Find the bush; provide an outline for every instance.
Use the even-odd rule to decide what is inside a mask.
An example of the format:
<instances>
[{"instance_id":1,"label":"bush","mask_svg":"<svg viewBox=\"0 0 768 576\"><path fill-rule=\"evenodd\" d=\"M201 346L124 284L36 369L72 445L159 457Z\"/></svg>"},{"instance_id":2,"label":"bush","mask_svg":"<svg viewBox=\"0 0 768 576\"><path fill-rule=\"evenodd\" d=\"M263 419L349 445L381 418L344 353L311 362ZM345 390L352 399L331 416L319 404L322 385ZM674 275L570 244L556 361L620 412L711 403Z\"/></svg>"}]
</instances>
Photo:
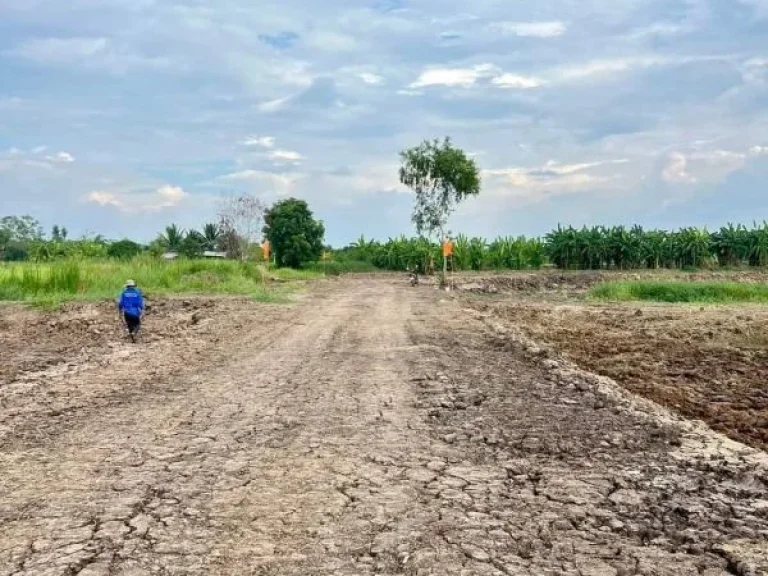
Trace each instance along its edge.
<instances>
[{"instance_id":1,"label":"bush","mask_svg":"<svg viewBox=\"0 0 768 576\"><path fill-rule=\"evenodd\" d=\"M18 243L10 243L0 255L0 259L9 262L21 262L29 260L29 253L28 249L25 245Z\"/></svg>"},{"instance_id":2,"label":"bush","mask_svg":"<svg viewBox=\"0 0 768 576\"><path fill-rule=\"evenodd\" d=\"M120 241L110 244L107 250L107 254L109 257L123 260L128 260L140 254L143 250L142 246L128 239L125 239Z\"/></svg>"},{"instance_id":3,"label":"bush","mask_svg":"<svg viewBox=\"0 0 768 576\"><path fill-rule=\"evenodd\" d=\"M739 302L768 303L768 286L727 282L694 283L690 282L626 282L622 283L607 283L598 286L591 291L590 296L595 299L613 301L647 301L669 303L735 303Z\"/></svg>"}]
</instances>

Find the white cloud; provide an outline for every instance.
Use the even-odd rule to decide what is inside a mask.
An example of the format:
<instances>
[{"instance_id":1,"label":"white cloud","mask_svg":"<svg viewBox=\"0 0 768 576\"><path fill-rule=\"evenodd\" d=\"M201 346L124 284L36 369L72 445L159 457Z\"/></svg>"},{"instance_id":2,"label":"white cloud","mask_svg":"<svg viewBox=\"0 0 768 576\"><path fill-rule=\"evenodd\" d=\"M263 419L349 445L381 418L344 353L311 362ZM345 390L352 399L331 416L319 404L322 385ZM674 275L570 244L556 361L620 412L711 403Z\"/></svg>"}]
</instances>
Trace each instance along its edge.
<instances>
[{"instance_id":1,"label":"white cloud","mask_svg":"<svg viewBox=\"0 0 768 576\"><path fill-rule=\"evenodd\" d=\"M670 155L665 167L662 172L662 179L669 183L692 184L697 182L696 178L688 172L688 160L685 155L679 152L674 152Z\"/></svg>"},{"instance_id":2,"label":"white cloud","mask_svg":"<svg viewBox=\"0 0 768 576\"><path fill-rule=\"evenodd\" d=\"M632 40L643 40L650 38L669 36L672 36L692 30L689 28L676 23L662 22L658 22L649 26L638 28L630 32L627 37Z\"/></svg>"},{"instance_id":3,"label":"white cloud","mask_svg":"<svg viewBox=\"0 0 768 576\"><path fill-rule=\"evenodd\" d=\"M85 202L99 206L113 208L126 213L145 213L158 212L179 206L188 196L181 187L166 185L159 188L153 193L130 193L118 194L106 191L93 191L85 197Z\"/></svg>"},{"instance_id":4,"label":"white cloud","mask_svg":"<svg viewBox=\"0 0 768 576\"><path fill-rule=\"evenodd\" d=\"M305 160L304 156L295 151L281 150L276 150L268 155L269 159L276 163L291 164L299 164Z\"/></svg>"},{"instance_id":5,"label":"white cloud","mask_svg":"<svg viewBox=\"0 0 768 576\"><path fill-rule=\"evenodd\" d=\"M410 90L437 86L469 88L481 81L489 79L495 87L510 89L532 89L547 85L580 82L586 80L608 78L617 74L637 69L701 60L714 60L726 58L671 58L659 56L641 56L637 57L597 60L555 68L544 72L541 77L525 76L519 74L504 72L497 66L490 64L484 64L468 68L430 68L423 71L416 81L409 86Z\"/></svg>"},{"instance_id":6,"label":"white cloud","mask_svg":"<svg viewBox=\"0 0 768 576\"><path fill-rule=\"evenodd\" d=\"M306 178L306 174L296 173L279 173L253 169L246 169L219 177L211 184L216 185L226 184L228 187L233 186L240 189L246 189L260 195L283 197L296 194L300 183Z\"/></svg>"},{"instance_id":7,"label":"white cloud","mask_svg":"<svg viewBox=\"0 0 768 576\"><path fill-rule=\"evenodd\" d=\"M158 196L162 199L162 203L158 206L161 208L171 207L176 205L182 201L186 195L183 189L180 187L166 185L160 188L157 192Z\"/></svg>"},{"instance_id":8,"label":"white cloud","mask_svg":"<svg viewBox=\"0 0 768 576\"><path fill-rule=\"evenodd\" d=\"M768 58L751 58L742 63L740 67L740 71L746 84L759 84L768 85Z\"/></svg>"},{"instance_id":9,"label":"white cloud","mask_svg":"<svg viewBox=\"0 0 768 576\"><path fill-rule=\"evenodd\" d=\"M365 83L371 85L379 85L383 83L384 79L382 76L372 73L366 72L359 74L359 78Z\"/></svg>"},{"instance_id":10,"label":"white cloud","mask_svg":"<svg viewBox=\"0 0 768 576\"><path fill-rule=\"evenodd\" d=\"M568 30L566 24L560 21L544 21L540 22L500 22L492 25L494 29L504 34L522 37L547 38L553 38L561 36Z\"/></svg>"},{"instance_id":11,"label":"white cloud","mask_svg":"<svg viewBox=\"0 0 768 576\"><path fill-rule=\"evenodd\" d=\"M75 158L70 154L66 152L60 152L53 156L48 156L45 158L51 162L63 164L72 163L75 161Z\"/></svg>"},{"instance_id":12,"label":"white cloud","mask_svg":"<svg viewBox=\"0 0 768 576\"><path fill-rule=\"evenodd\" d=\"M598 76L609 76L613 74L627 71L633 68L640 68L649 67L662 62L662 59L655 57L648 57L646 58L622 58L592 61L583 64L565 67L555 72L556 79L562 81L577 81Z\"/></svg>"},{"instance_id":13,"label":"white cloud","mask_svg":"<svg viewBox=\"0 0 768 576\"><path fill-rule=\"evenodd\" d=\"M356 41L352 36L327 30L321 30L311 33L305 40L307 45L312 49L330 52L351 52L358 50L358 45Z\"/></svg>"},{"instance_id":14,"label":"white cloud","mask_svg":"<svg viewBox=\"0 0 768 576\"><path fill-rule=\"evenodd\" d=\"M516 75L508 73L505 73L492 79L492 84L501 88L514 89L531 89L539 87L542 85L542 81L536 78Z\"/></svg>"},{"instance_id":15,"label":"white cloud","mask_svg":"<svg viewBox=\"0 0 768 576\"><path fill-rule=\"evenodd\" d=\"M286 97L280 98L261 103L258 105L258 109L260 112L269 113L277 112L284 108L286 104L290 102L292 98L290 96Z\"/></svg>"},{"instance_id":16,"label":"white cloud","mask_svg":"<svg viewBox=\"0 0 768 576\"><path fill-rule=\"evenodd\" d=\"M748 158L768 154L768 148L757 146L743 152L719 149L709 150L695 150L685 154L679 151L673 152L669 157L662 174L663 179L668 182L683 183L710 183L721 182L730 174L743 169L747 162Z\"/></svg>"},{"instance_id":17,"label":"white cloud","mask_svg":"<svg viewBox=\"0 0 768 576\"><path fill-rule=\"evenodd\" d=\"M59 38L35 38L27 40L6 53L12 56L42 64L53 65L79 65L91 68L101 68L117 73L122 73L130 69L141 68L171 68L171 62L167 58L159 57L148 57L135 52L124 46L117 46L105 37L81 37Z\"/></svg>"},{"instance_id":18,"label":"white cloud","mask_svg":"<svg viewBox=\"0 0 768 576\"><path fill-rule=\"evenodd\" d=\"M750 6L754 8L757 18L768 18L768 0L738 0L743 4Z\"/></svg>"},{"instance_id":19,"label":"white cloud","mask_svg":"<svg viewBox=\"0 0 768 576\"><path fill-rule=\"evenodd\" d=\"M398 173L398 165L383 163L374 165L358 166L351 174L332 174L326 173L313 176L313 181L321 182L329 189L334 190L335 199L342 203L362 194L389 193L396 194L410 192L399 182Z\"/></svg>"},{"instance_id":20,"label":"white cloud","mask_svg":"<svg viewBox=\"0 0 768 576\"><path fill-rule=\"evenodd\" d=\"M731 55L699 56L666 56L654 54L621 58L594 60L575 65L569 65L549 71L545 76L553 83L578 82L591 79L601 79L610 77L614 75L635 70L648 69L657 67L682 65L694 63L717 62L733 62L735 58Z\"/></svg>"},{"instance_id":21,"label":"white cloud","mask_svg":"<svg viewBox=\"0 0 768 576\"><path fill-rule=\"evenodd\" d=\"M545 173L549 173L557 175L566 175L584 171L602 166L624 164L628 163L629 159L618 159L614 160L564 165L559 164L552 160L548 161L543 168L538 169L539 172Z\"/></svg>"},{"instance_id":22,"label":"white cloud","mask_svg":"<svg viewBox=\"0 0 768 576\"><path fill-rule=\"evenodd\" d=\"M251 169L246 169L219 177L217 180L227 182L254 182L265 183L280 186L289 186L294 184L304 177L300 174L283 174Z\"/></svg>"},{"instance_id":23,"label":"white cloud","mask_svg":"<svg viewBox=\"0 0 768 576\"><path fill-rule=\"evenodd\" d=\"M505 198L511 197L528 201L540 200L548 194L562 194L600 190L615 186L618 176L604 171L597 173L590 173L593 169L603 168L607 166L628 163L627 159L573 164L560 164L551 160L542 166L529 168L521 168L485 169L482 174L487 181L490 195Z\"/></svg>"},{"instance_id":24,"label":"white cloud","mask_svg":"<svg viewBox=\"0 0 768 576\"><path fill-rule=\"evenodd\" d=\"M29 150L22 150L16 147L12 147L6 153L0 153L0 168L6 170L14 167L23 166L48 170L52 170L56 164L69 164L74 162L75 158L70 154L66 152L60 152L55 155L41 156L48 148L45 146L38 146Z\"/></svg>"},{"instance_id":25,"label":"white cloud","mask_svg":"<svg viewBox=\"0 0 768 576\"><path fill-rule=\"evenodd\" d=\"M103 207L112 207L124 210L125 206L124 202L118 198L116 194L108 192L98 191L93 191L86 198L86 202L99 205Z\"/></svg>"},{"instance_id":26,"label":"white cloud","mask_svg":"<svg viewBox=\"0 0 768 576\"><path fill-rule=\"evenodd\" d=\"M106 38L99 37L95 38L43 38L31 39L21 44L9 53L20 57L43 63L69 63L93 57L106 51L108 42Z\"/></svg>"},{"instance_id":27,"label":"white cloud","mask_svg":"<svg viewBox=\"0 0 768 576\"><path fill-rule=\"evenodd\" d=\"M467 88L473 86L478 80L496 76L499 72L497 67L491 64L483 64L468 68L434 68L423 71L417 80L410 85L410 89L437 86L458 87Z\"/></svg>"},{"instance_id":28,"label":"white cloud","mask_svg":"<svg viewBox=\"0 0 768 576\"><path fill-rule=\"evenodd\" d=\"M274 137L266 136L264 137L250 137L244 140L242 143L245 146L251 147L272 148L276 145L276 140Z\"/></svg>"}]
</instances>

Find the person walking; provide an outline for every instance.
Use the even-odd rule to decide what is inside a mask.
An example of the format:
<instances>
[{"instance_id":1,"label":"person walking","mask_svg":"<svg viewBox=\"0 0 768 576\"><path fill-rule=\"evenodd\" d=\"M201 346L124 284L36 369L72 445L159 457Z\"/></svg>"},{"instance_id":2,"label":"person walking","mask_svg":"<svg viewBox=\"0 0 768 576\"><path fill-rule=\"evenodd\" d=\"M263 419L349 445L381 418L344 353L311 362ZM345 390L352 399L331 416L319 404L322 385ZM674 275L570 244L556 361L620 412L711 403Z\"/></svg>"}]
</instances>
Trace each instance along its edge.
<instances>
[{"instance_id":1,"label":"person walking","mask_svg":"<svg viewBox=\"0 0 768 576\"><path fill-rule=\"evenodd\" d=\"M125 285L125 288L120 297L118 306L120 314L122 314L124 320L130 336L133 342L141 327L141 322L145 307L143 295L133 280L128 280Z\"/></svg>"}]
</instances>

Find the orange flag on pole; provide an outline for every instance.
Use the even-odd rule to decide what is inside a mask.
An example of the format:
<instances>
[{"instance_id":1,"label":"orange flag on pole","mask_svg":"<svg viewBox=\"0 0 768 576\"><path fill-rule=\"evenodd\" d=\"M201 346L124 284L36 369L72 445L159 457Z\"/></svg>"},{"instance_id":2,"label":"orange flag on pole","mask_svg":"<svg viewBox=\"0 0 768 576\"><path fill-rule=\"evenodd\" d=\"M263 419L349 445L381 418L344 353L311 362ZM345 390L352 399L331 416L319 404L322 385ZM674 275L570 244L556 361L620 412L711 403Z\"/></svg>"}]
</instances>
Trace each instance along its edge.
<instances>
[{"instance_id":1,"label":"orange flag on pole","mask_svg":"<svg viewBox=\"0 0 768 576\"><path fill-rule=\"evenodd\" d=\"M450 239L446 239L444 242L443 247L443 255L447 258L452 256L453 252L453 243Z\"/></svg>"}]
</instances>

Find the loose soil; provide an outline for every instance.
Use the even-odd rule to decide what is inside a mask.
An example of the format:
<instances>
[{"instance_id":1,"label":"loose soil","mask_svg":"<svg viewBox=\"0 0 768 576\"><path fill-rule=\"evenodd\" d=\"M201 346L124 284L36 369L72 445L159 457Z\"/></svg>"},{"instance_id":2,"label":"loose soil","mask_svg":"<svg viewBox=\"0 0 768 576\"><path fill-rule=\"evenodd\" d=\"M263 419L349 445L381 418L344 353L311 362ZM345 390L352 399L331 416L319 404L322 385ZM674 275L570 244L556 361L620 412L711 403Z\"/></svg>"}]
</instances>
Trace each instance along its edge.
<instances>
[{"instance_id":1,"label":"loose soil","mask_svg":"<svg viewBox=\"0 0 768 576\"><path fill-rule=\"evenodd\" d=\"M761 307L727 306L715 307L630 305L624 306L505 302L478 306L518 326L529 337L560 352L583 368L610 377L629 390L670 408L691 419L700 419L734 439L764 450L768 448L768 309Z\"/></svg>"},{"instance_id":2,"label":"loose soil","mask_svg":"<svg viewBox=\"0 0 768 576\"><path fill-rule=\"evenodd\" d=\"M192 300L156 303L140 344L126 343L110 305L75 306L55 315L1 308L3 363L0 384L0 575L370 575L687 575L768 574L768 457L628 393L614 382L582 370L529 340L511 318L424 287L409 288L405 280L386 277L323 282L293 306L265 306L237 300Z\"/></svg>"},{"instance_id":3,"label":"loose soil","mask_svg":"<svg viewBox=\"0 0 768 576\"><path fill-rule=\"evenodd\" d=\"M701 271L689 272L666 270L610 271L566 271L549 270L545 271L491 274L483 273L460 273L454 276L457 286L465 291L484 293L492 292L511 295L521 298L533 298L540 299L543 294L548 295L550 301L553 297L571 297L584 295L592 288L604 282L660 281L701 282L713 282L724 281L742 284L764 284L768 282L768 273L754 270L736 271Z\"/></svg>"}]
</instances>

